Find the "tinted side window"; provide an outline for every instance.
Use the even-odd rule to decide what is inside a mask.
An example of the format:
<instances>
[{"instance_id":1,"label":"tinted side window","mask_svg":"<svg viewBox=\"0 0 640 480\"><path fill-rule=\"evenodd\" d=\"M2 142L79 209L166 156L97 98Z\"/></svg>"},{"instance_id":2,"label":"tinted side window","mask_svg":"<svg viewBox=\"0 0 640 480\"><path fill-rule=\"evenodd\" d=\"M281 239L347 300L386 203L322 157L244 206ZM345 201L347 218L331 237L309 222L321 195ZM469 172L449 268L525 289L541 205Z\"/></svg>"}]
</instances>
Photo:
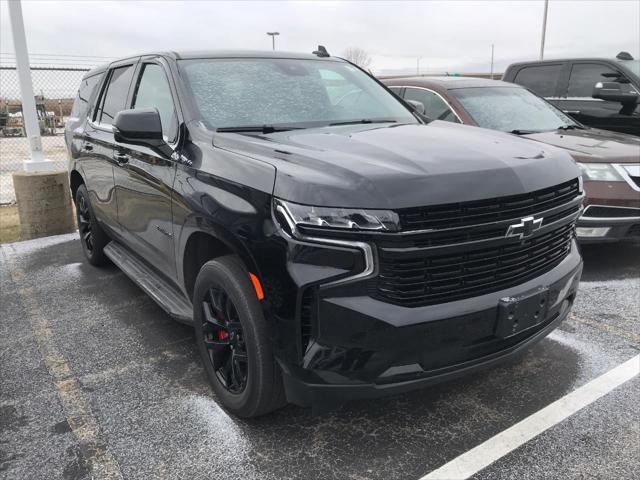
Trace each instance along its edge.
<instances>
[{"instance_id":1,"label":"tinted side window","mask_svg":"<svg viewBox=\"0 0 640 480\"><path fill-rule=\"evenodd\" d=\"M128 66L116 68L112 70L108 85L101 101L101 106L97 111L94 119L100 123L111 125L114 118L117 113L125 108L125 104L129 88L133 76L134 66Z\"/></svg>"},{"instance_id":2,"label":"tinted side window","mask_svg":"<svg viewBox=\"0 0 640 480\"><path fill-rule=\"evenodd\" d=\"M401 97L402 99L401 94L402 87L389 86L388 88L395 94L400 97Z\"/></svg>"},{"instance_id":3,"label":"tinted side window","mask_svg":"<svg viewBox=\"0 0 640 480\"><path fill-rule=\"evenodd\" d=\"M539 95L545 97L550 97L555 96L557 83L559 77L563 66L561 63L556 65L542 65L526 67L522 68L517 74L514 80L515 83L522 85L530 89Z\"/></svg>"},{"instance_id":4,"label":"tinted side window","mask_svg":"<svg viewBox=\"0 0 640 480\"><path fill-rule=\"evenodd\" d=\"M458 122L457 118L447 104L436 94L427 90L416 88L407 87L404 96L404 100L411 100L421 102L425 108L425 114L429 119L450 121L454 122Z\"/></svg>"},{"instance_id":5,"label":"tinted side window","mask_svg":"<svg viewBox=\"0 0 640 480\"><path fill-rule=\"evenodd\" d=\"M99 74L83 79L79 88L70 116L76 118L83 118L88 114L93 96L94 93L99 82L102 77L103 76Z\"/></svg>"},{"instance_id":6,"label":"tinted side window","mask_svg":"<svg viewBox=\"0 0 640 480\"><path fill-rule=\"evenodd\" d=\"M162 128L164 136L170 141L175 140L177 129L177 119L170 87L166 76L161 66L157 64L145 64L139 77L134 96L132 108L142 108L155 107L158 111L161 118Z\"/></svg>"},{"instance_id":7,"label":"tinted side window","mask_svg":"<svg viewBox=\"0 0 640 480\"><path fill-rule=\"evenodd\" d=\"M598 82L607 81L615 81L619 73L603 64L596 64L582 63L573 65L571 71L567 93L567 97L592 97L594 85Z\"/></svg>"}]
</instances>

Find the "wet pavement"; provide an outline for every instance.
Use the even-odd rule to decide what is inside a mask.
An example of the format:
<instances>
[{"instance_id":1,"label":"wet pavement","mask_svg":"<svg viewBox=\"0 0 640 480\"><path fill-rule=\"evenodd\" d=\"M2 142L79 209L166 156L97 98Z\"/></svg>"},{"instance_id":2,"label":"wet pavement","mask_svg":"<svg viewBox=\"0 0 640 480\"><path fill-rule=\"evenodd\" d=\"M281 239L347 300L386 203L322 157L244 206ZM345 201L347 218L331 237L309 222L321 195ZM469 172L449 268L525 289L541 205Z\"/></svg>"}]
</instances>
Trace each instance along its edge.
<instances>
[{"instance_id":1,"label":"wet pavement","mask_svg":"<svg viewBox=\"0 0 640 480\"><path fill-rule=\"evenodd\" d=\"M289 406L269 416L249 421L232 418L217 406L194 347L191 328L173 321L115 267L97 269L84 262L75 234L0 246L0 479L166 478L171 479L417 479L634 356L640 352L640 245L586 246L584 280L571 318L522 358L473 377L393 398L356 402L328 415L314 418L309 410ZM476 474L476 479L567 478L636 478L640 467L640 380L636 377Z\"/></svg>"}]
</instances>

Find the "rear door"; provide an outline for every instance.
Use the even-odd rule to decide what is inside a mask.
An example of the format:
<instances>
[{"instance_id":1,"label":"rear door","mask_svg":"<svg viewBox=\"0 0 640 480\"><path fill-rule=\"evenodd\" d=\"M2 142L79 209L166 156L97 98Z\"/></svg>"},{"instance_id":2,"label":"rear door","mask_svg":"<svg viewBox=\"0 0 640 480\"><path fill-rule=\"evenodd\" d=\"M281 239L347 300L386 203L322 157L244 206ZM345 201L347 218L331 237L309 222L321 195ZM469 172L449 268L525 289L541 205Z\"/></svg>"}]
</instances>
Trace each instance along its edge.
<instances>
[{"instance_id":1,"label":"rear door","mask_svg":"<svg viewBox=\"0 0 640 480\"><path fill-rule=\"evenodd\" d=\"M174 160L148 147L125 144L116 144L114 154L118 160L115 169L115 179L119 221L125 241L161 273L171 280L175 279L175 258L173 252L173 231L171 203L173 183L176 171ZM138 66L127 108L156 108L160 114L165 142L175 147L178 140L178 113L174 99L177 98L168 74L168 66L160 58L143 58Z\"/></svg>"},{"instance_id":2,"label":"rear door","mask_svg":"<svg viewBox=\"0 0 640 480\"><path fill-rule=\"evenodd\" d=\"M624 74L613 66L605 62L589 61L573 61L571 65L566 89L562 93L560 102L564 111L581 122L592 127L617 131L625 133L640 134L640 112L637 106L632 115L619 114L622 106L619 102L606 101L592 97L594 87L597 82L613 82L625 78ZM629 83L621 83L622 90L627 91L635 88Z\"/></svg>"},{"instance_id":3,"label":"rear door","mask_svg":"<svg viewBox=\"0 0 640 480\"><path fill-rule=\"evenodd\" d=\"M562 92L566 90L566 81L568 62L556 62L552 63L536 64L527 65L520 67L511 82L524 86L550 102L560 109L564 110L563 101L561 97Z\"/></svg>"},{"instance_id":4,"label":"rear door","mask_svg":"<svg viewBox=\"0 0 640 480\"><path fill-rule=\"evenodd\" d=\"M114 141L112 125L113 118L118 111L124 108L135 68L136 60L128 60L111 66L105 77L99 98L86 125L82 147L84 160L82 166L92 207L99 220L106 224L112 231L118 231L117 206L115 194L113 149Z\"/></svg>"}]
</instances>

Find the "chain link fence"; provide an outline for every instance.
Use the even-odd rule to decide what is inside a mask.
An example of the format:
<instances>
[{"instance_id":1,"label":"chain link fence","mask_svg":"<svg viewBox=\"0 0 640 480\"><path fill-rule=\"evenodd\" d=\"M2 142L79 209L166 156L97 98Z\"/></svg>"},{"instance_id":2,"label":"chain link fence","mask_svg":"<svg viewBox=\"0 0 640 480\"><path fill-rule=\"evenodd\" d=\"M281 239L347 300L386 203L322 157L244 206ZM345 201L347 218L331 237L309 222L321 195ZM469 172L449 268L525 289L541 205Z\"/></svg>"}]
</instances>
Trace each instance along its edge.
<instances>
[{"instance_id":1,"label":"chain link fence","mask_svg":"<svg viewBox=\"0 0 640 480\"><path fill-rule=\"evenodd\" d=\"M81 80L88 68L54 68L32 67L31 74L42 141L45 158L53 161L56 168L67 168L67 155L64 139L64 125L71 111L74 99ZM15 202L12 173L23 169L23 161L29 158L30 152L22 117L22 107L17 70L12 66L0 66L0 204Z\"/></svg>"}]
</instances>

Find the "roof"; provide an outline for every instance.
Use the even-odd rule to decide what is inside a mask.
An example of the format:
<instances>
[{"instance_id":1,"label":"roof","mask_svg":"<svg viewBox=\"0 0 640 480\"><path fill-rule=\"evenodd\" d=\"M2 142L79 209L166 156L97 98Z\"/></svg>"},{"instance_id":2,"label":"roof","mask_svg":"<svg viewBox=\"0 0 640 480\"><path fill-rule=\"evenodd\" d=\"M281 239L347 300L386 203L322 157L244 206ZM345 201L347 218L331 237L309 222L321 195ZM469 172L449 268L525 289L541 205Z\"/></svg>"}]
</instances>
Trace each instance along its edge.
<instances>
[{"instance_id":1,"label":"roof","mask_svg":"<svg viewBox=\"0 0 640 480\"><path fill-rule=\"evenodd\" d=\"M384 83L391 85L414 86L430 87L437 86L443 89L450 90L464 88L491 87L502 87L523 88L518 85L511 83L495 80L481 78L448 76L436 76L430 77L421 76L417 77L390 78L384 79Z\"/></svg>"},{"instance_id":2,"label":"roof","mask_svg":"<svg viewBox=\"0 0 640 480\"><path fill-rule=\"evenodd\" d=\"M172 58L176 60L191 59L214 58L269 58L292 59L335 61L345 61L337 57L320 57L311 53L286 52L280 51L222 50L202 50L200 51L163 51L147 52L136 55L118 58L110 63L98 66L88 72L85 77L91 76L107 69L110 65L130 58L134 58L150 56L160 56Z\"/></svg>"},{"instance_id":3,"label":"roof","mask_svg":"<svg viewBox=\"0 0 640 480\"><path fill-rule=\"evenodd\" d=\"M506 70L508 70L516 66L539 64L548 64L561 63L573 61L587 62L594 61L599 61L619 63L629 60L624 60L618 59L614 57L576 57L574 58L546 59L547 60L535 60L515 62L509 65Z\"/></svg>"}]
</instances>

